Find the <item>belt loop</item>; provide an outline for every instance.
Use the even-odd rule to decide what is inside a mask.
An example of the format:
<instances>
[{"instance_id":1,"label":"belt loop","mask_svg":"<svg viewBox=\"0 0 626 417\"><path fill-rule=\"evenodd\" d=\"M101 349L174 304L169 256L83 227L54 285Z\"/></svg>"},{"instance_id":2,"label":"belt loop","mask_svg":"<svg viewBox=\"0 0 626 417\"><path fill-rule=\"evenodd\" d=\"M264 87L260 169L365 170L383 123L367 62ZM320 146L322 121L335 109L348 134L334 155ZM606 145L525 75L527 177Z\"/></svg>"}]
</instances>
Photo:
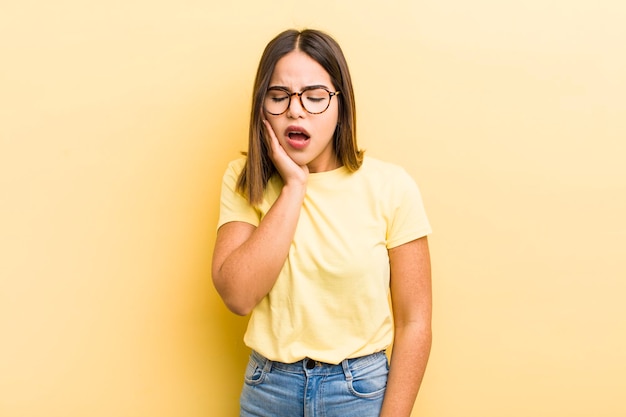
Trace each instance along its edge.
<instances>
[{"instance_id":1,"label":"belt loop","mask_svg":"<svg viewBox=\"0 0 626 417\"><path fill-rule=\"evenodd\" d=\"M263 372L266 373L270 373L274 362L266 358L263 359L265 359L265 363L263 367Z\"/></svg>"},{"instance_id":2,"label":"belt loop","mask_svg":"<svg viewBox=\"0 0 626 417\"><path fill-rule=\"evenodd\" d=\"M263 372L267 373L270 372L273 366L273 361L270 360L259 353L253 350L252 352L252 356L256 362L259 367L263 369Z\"/></svg>"},{"instance_id":3,"label":"belt loop","mask_svg":"<svg viewBox=\"0 0 626 417\"><path fill-rule=\"evenodd\" d=\"M344 359L341 363L342 365L343 371L345 375L347 382L352 381L353 377L350 370L349 365L349 361L348 359Z\"/></svg>"}]
</instances>

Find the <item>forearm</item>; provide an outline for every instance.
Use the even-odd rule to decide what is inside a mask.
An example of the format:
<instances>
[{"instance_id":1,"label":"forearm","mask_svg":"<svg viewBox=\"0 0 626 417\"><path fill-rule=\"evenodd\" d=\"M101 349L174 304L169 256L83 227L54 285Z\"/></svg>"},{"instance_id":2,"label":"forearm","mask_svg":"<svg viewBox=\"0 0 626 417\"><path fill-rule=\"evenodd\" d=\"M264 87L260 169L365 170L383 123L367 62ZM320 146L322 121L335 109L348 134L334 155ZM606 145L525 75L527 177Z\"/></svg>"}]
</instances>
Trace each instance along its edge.
<instances>
[{"instance_id":1,"label":"forearm","mask_svg":"<svg viewBox=\"0 0 626 417\"><path fill-rule=\"evenodd\" d=\"M430 352L432 338L430 326L424 323L414 322L406 325L397 327L392 353L387 388L380 417L409 417L419 390L424 374Z\"/></svg>"},{"instance_id":2,"label":"forearm","mask_svg":"<svg viewBox=\"0 0 626 417\"><path fill-rule=\"evenodd\" d=\"M258 226L247 239L224 259L218 267L214 267L213 278L217 289L227 305L233 312L243 315L248 314L252 309L272 288L287 257L296 228L305 191L304 187L292 187L284 186L280 195Z\"/></svg>"}]
</instances>

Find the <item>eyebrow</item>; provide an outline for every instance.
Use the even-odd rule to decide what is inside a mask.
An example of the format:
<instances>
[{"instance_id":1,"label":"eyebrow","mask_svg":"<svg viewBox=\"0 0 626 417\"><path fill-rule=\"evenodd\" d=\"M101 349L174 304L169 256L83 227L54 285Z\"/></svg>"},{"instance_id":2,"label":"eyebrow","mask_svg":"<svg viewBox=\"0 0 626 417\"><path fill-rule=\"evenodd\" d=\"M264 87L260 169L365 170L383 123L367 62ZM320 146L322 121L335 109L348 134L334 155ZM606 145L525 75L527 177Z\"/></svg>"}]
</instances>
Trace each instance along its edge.
<instances>
[{"instance_id":1,"label":"eyebrow","mask_svg":"<svg viewBox=\"0 0 626 417\"><path fill-rule=\"evenodd\" d=\"M322 88L329 90L331 89L329 87L325 85L320 84L318 85L311 85L303 87L301 90L302 91L309 89ZM292 92L292 90L285 86L276 85L272 85L267 88L269 89L280 89Z\"/></svg>"}]
</instances>

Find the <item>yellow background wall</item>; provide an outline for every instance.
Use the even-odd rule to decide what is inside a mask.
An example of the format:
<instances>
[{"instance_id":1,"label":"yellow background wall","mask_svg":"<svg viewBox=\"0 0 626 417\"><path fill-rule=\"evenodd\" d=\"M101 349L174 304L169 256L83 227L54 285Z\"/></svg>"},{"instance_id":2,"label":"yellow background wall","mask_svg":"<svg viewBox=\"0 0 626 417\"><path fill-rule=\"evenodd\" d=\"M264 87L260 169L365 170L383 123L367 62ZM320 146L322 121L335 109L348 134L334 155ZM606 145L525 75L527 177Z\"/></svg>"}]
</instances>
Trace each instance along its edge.
<instances>
[{"instance_id":1,"label":"yellow background wall","mask_svg":"<svg viewBox=\"0 0 626 417\"><path fill-rule=\"evenodd\" d=\"M432 356L414 417L577 417L626 415L623 398L626 369L626 104L626 5L618 0L554 0L293 1L126 0L122 1L3 1L0 18L0 417L167 417L234 416L247 352L241 341L245 320L226 312L210 283L210 260L217 217L219 185L225 164L245 148L251 84L263 46L278 32L289 27L315 27L329 31L341 42L353 71L358 104L360 143L371 155L404 165L420 184L435 231L431 238L434 272L435 338Z\"/></svg>"}]
</instances>

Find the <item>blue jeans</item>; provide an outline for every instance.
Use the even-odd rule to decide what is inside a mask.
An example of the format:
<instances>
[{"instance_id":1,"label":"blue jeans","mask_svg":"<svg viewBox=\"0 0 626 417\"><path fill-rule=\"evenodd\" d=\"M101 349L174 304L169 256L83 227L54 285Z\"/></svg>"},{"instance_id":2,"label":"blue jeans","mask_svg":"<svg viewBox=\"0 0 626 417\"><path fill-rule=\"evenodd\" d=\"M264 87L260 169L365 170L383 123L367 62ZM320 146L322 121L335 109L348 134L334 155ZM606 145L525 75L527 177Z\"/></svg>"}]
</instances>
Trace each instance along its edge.
<instances>
[{"instance_id":1,"label":"blue jeans","mask_svg":"<svg viewBox=\"0 0 626 417\"><path fill-rule=\"evenodd\" d=\"M326 364L307 359L291 364L270 361L256 352L252 352L245 374L245 381L240 400L240 417L379 417L386 386L389 367L385 353L381 352L359 358L345 360L337 365Z\"/></svg>"}]
</instances>

